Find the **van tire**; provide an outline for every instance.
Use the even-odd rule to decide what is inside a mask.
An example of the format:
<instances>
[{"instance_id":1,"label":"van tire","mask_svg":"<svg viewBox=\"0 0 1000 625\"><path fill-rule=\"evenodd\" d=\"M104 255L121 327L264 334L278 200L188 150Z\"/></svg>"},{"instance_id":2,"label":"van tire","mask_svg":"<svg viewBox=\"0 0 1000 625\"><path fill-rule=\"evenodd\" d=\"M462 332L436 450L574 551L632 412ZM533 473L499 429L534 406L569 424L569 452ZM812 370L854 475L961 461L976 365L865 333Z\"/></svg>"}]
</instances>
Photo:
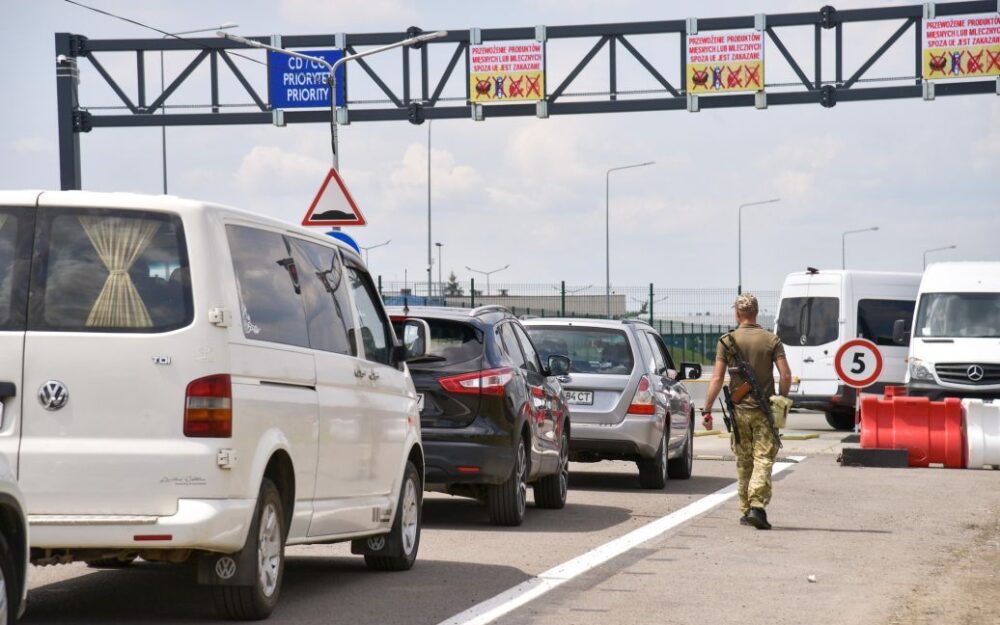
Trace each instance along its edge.
<instances>
[{"instance_id":1,"label":"van tire","mask_svg":"<svg viewBox=\"0 0 1000 625\"><path fill-rule=\"evenodd\" d=\"M102 569L116 569L128 567L138 558L138 554L131 553L114 557L86 560L86 564L89 568Z\"/></svg>"},{"instance_id":2,"label":"van tire","mask_svg":"<svg viewBox=\"0 0 1000 625\"><path fill-rule=\"evenodd\" d=\"M556 473L542 478L533 487L535 505L540 508L553 509L563 509L567 499L569 483L569 448L570 444L568 431L564 430L560 439L559 461Z\"/></svg>"},{"instance_id":3,"label":"van tire","mask_svg":"<svg viewBox=\"0 0 1000 625\"><path fill-rule=\"evenodd\" d=\"M693 450L693 422L694 416L692 412L690 422L687 429L687 434L683 450L680 456L674 459L668 461L667 471L670 479L689 479L693 471L693 461L694 457Z\"/></svg>"},{"instance_id":4,"label":"van tire","mask_svg":"<svg viewBox=\"0 0 1000 625\"><path fill-rule=\"evenodd\" d=\"M853 431L855 424L855 411L851 408L835 408L825 413L826 420L829 425L836 430L848 432Z\"/></svg>"},{"instance_id":5,"label":"van tire","mask_svg":"<svg viewBox=\"0 0 1000 625\"><path fill-rule=\"evenodd\" d=\"M256 566L255 583L249 586L213 585L213 596L217 612L220 616L233 620L261 620L267 618L276 606L280 593L285 561L284 549L287 531L281 497L276 485L269 478L263 478L253 519L244 548L254 550ZM269 559L268 564L274 575L263 576L264 557Z\"/></svg>"},{"instance_id":6,"label":"van tire","mask_svg":"<svg viewBox=\"0 0 1000 625\"><path fill-rule=\"evenodd\" d=\"M419 473L413 462L407 461L395 517L390 533L384 536L389 551L398 555L386 556L366 553L364 557L366 565L370 570L381 571L403 571L411 569L416 560L419 547L422 521L422 486Z\"/></svg>"},{"instance_id":7,"label":"van tire","mask_svg":"<svg viewBox=\"0 0 1000 625\"><path fill-rule=\"evenodd\" d=\"M665 427L660 441L660 445L654 457L647 459L640 459L637 463L639 471L639 480L642 488L652 490L659 490L665 488L668 475L667 444L668 429ZM669 421L669 414L667 417Z\"/></svg>"},{"instance_id":8,"label":"van tire","mask_svg":"<svg viewBox=\"0 0 1000 625\"><path fill-rule=\"evenodd\" d=\"M21 589L20 584L25 582L17 575L17 566L14 560L13 553L4 535L0 532L0 573L2 573L2 580L0 580L0 590L3 594L2 601L2 606L5 617L1 625L11 625L17 622L20 609Z\"/></svg>"},{"instance_id":9,"label":"van tire","mask_svg":"<svg viewBox=\"0 0 1000 625\"><path fill-rule=\"evenodd\" d=\"M510 475L504 483L490 487L487 493L487 507L492 524L500 526L520 526L523 522L526 508L528 467L527 451L523 437L518 437L514 455L514 460Z\"/></svg>"}]
</instances>

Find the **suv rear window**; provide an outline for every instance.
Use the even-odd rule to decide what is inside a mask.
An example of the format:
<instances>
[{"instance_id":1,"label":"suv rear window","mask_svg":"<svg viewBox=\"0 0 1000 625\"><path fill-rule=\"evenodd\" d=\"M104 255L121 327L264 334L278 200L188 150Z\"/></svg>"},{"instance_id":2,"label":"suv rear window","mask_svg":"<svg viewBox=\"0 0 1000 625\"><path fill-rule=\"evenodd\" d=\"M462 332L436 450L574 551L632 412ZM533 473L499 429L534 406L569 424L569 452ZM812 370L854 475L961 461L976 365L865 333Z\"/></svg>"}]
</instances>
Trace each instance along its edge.
<instances>
[{"instance_id":1,"label":"suv rear window","mask_svg":"<svg viewBox=\"0 0 1000 625\"><path fill-rule=\"evenodd\" d=\"M835 341L839 335L839 297L794 297L782 299L776 326L778 336L783 344L797 346L817 346Z\"/></svg>"},{"instance_id":2,"label":"suv rear window","mask_svg":"<svg viewBox=\"0 0 1000 625\"><path fill-rule=\"evenodd\" d=\"M455 321L426 318L431 334L431 349L424 358L417 359L421 366L439 364L443 366L466 362L481 357L483 353L484 347L482 334L469 324ZM393 325L397 336L403 336L404 319L395 319Z\"/></svg>"},{"instance_id":3,"label":"suv rear window","mask_svg":"<svg viewBox=\"0 0 1000 625\"><path fill-rule=\"evenodd\" d=\"M527 326L527 330L543 361L546 362L551 355L559 355L568 356L571 361L571 371L578 373L615 374L625 375L630 374L634 367L632 349L625 332L618 330L594 328L544 326Z\"/></svg>"},{"instance_id":4,"label":"suv rear window","mask_svg":"<svg viewBox=\"0 0 1000 625\"><path fill-rule=\"evenodd\" d=\"M30 330L89 332L146 333L163 332L186 326L194 319L187 253L182 224L179 217L164 213L124 210L90 209L40 209L38 213L39 225L33 260L31 296L28 324Z\"/></svg>"}]
</instances>

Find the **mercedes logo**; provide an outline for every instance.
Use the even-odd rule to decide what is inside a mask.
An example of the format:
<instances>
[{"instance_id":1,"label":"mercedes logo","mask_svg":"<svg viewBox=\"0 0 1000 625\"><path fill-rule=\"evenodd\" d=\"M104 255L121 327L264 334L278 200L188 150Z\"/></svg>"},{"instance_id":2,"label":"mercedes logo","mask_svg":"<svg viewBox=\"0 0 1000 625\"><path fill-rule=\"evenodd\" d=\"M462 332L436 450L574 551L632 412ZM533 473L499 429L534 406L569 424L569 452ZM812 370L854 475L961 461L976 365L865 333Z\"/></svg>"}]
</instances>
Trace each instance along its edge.
<instances>
[{"instance_id":1,"label":"mercedes logo","mask_svg":"<svg viewBox=\"0 0 1000 625\"><path fill-rule=\"evenodd\" d=\"M985 373L983 367L977 364L972 364L974 365L969 366L966 373L969 380L975 382L981 381L984 377Z\"/></svg>"},{"instance_id":2,"label":"mercedes logo","mask_svg":"<svg viewBox=\"0 0 1000 625\"><path fill-rule=\"evenodd\" d=\"M227 556L222 556L216 562L215 567L215 572L218 577L223 580L227 580L232 578L235 575L237 567L235 560L231 557Z\"/></svg>"},{"instance_id":3,"label":"mercedes logo","mask_svg":"<svg viewBox=\"0 0 1000 625\"><path fill-rule=\"evenodd\" d=\"M51 380L44 383L38 391L38 398L44 409L51 411L55 411L64 407L68 402L69 397L67 388L64 384L56 380Z\"/></svg>"}]
</instances>

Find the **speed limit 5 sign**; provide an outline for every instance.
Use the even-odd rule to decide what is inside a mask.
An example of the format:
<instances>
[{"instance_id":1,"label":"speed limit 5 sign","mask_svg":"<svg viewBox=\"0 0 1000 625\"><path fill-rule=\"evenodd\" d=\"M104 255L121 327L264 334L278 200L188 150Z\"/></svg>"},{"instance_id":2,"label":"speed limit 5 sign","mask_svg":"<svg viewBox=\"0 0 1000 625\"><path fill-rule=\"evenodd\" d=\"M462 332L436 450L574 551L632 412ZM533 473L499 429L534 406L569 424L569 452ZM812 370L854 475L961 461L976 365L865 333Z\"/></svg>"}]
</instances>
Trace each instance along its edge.
<instances>
[{"instance_id":1,"label":"speed limit 5 sign","mask_svg":"<svg viewBox=\"0 0 1000 625\"><path fill-rule=\"evenodd\" d=\"M873 384L881 374L883 365L883 358L877 347L873 342L863 339L854 339L843 344L837 352L834 359L835 368L839 377L846 385L856 388L864 388Z\"/></svg>"}]
</instances>

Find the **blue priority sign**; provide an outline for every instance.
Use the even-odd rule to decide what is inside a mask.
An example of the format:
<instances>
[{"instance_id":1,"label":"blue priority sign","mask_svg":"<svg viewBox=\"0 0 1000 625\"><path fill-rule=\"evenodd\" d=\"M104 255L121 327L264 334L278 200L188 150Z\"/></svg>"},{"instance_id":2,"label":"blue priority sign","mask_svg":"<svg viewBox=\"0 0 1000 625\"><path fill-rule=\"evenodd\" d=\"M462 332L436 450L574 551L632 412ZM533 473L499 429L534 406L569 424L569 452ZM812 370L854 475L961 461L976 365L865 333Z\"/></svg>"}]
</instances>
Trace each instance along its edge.
<instances>
[{"instance_id":1,"label":"blue priority sign","mask_svg":"<svg viewBox=\"0 0 1000 625\"><path fill-rule=\"evenodd\" d=\"M268 73L269 101L273 109L330 107L329 87L327 81L329 73L324 65L278 52L268 50ZM343 57L343 51L338 49L302 51L303 54L321 58L332 64ZM337 71L337 106L343 106L345 101L345 71L342 65Z\"/></svg>"}]
</instances>

